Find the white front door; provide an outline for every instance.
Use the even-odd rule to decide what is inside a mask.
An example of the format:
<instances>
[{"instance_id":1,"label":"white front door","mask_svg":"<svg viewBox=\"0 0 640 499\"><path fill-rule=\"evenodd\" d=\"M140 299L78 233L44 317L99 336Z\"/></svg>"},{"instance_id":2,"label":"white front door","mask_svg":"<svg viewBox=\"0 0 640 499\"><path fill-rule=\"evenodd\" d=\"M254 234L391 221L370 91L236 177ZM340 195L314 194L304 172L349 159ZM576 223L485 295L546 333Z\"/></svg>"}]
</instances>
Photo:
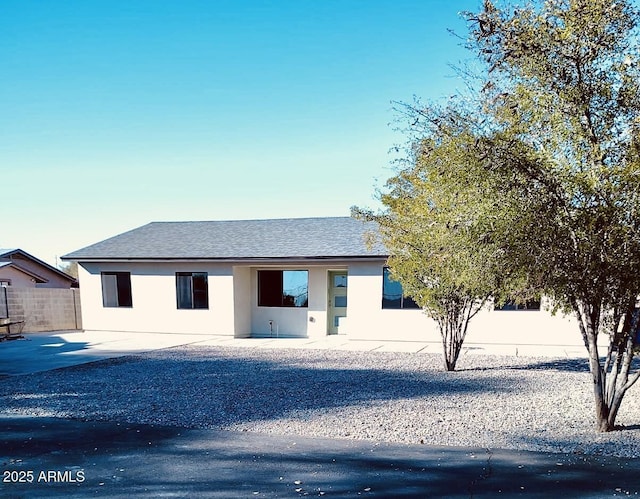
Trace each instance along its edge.
<instances>
[{"instance_id":1,"label":"white front door","mask_svg":"<svg viewBox=\"0 0 640 499\"><path fill-rule=\"evenodd\" d=\"M331 335L340 333L339 328L339 322L341 317L346 317L347 313L347 271L330 271L328 275L328 326L327 333Z\"/></svg>"}]
</instances>

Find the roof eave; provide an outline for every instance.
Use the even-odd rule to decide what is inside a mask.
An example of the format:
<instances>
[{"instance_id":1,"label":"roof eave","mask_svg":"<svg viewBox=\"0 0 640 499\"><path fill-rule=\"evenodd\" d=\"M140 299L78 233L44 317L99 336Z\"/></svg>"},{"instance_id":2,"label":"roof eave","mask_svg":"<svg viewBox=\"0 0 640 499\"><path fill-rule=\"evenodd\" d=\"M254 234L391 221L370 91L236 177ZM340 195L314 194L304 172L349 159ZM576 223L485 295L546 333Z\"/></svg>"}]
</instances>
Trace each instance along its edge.
<instances>
[{"instance_id":1,"label":"roof eave","mask_svg":"<svg viewBox=\"0 0 640 499\"><path fill-rule=\"evenodd\" d=\"M156 258L140 257L63 257L64 260L75 261L79 263L112 263L121 262L144 263L183 262L200 262L223 263L254 263L277 262L306 262L320 261L324 262L341 261L362 261L383 260L387 259L389 255L379 254L381 255L357 255L335 256L297 256L275 257L218 257L214 258L208 257L160 257Z\"/></svg>"}]
</instances>

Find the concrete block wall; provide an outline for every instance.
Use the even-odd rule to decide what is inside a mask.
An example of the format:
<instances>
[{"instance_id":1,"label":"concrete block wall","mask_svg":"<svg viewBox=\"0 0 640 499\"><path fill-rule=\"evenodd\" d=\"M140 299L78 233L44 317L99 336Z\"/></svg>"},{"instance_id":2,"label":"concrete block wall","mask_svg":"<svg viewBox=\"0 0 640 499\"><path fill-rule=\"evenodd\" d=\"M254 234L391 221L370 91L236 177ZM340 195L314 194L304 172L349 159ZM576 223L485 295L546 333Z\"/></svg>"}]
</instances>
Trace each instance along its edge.
<instances>
[{"instance_id":1,"label":"concrete block wall","mask_svg":"<svg viewBox=\"0 0 640 499\"><path fill-rule=\"evenodd\" d=\"M23 332L31 332L82 329L79 289L29 288L21 288L7 287L7 299L10 318L25 321Z\"/></svg>"}]
</instances>

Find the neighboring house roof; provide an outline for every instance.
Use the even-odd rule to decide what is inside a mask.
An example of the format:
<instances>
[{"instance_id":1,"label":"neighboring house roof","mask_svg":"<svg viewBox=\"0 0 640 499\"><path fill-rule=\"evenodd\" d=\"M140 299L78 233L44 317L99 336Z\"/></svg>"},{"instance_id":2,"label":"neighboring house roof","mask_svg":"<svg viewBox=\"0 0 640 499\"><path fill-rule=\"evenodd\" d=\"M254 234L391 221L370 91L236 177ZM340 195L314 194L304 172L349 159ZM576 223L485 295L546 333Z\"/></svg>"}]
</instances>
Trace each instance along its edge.
<instances>
[{"instance_id":1,"label":"neighboring house roof","mask_svg":"<svg viewBox=\"0 0 640 499\"><path fill-rule=\"evenodd\" d=\"M153 222L63 256L63 260L92 261L123 260L182 260L186 259L213 260L340 258L359 258L386 257L388 253L380 243L374 243L371 247L367 243L368 235L377 232L377 224L364 222L348 217L332 217L328 218L302 218L224 221L179 222Z\"/></svg>"},{"instance_id":2,"label":"neighboring house roof","mask_svg":"<svg viewBox=\"0 0 640 499\"><path fill-rule=\"evenodd\" d=\"M12 268L17 270L23 273L33 279L37 283L44 283L48 282L48 279L18 265L11 261L0 261L0 269L5 268Z\"/></svg>"},{"instance_id":3,"label":"neighboring house roof","mask_svg":"<svg viewBox=\"0 0 640 499\"><path fill-rule=\"evenodd\" d=\"M77 279L54 267L26 252L17 248L12 249L0 249L0 263L11 266L29 275L34 278L36 282L43 283L49 282L49 280L35 272L33 269L28 269L14 261L14 257L19 257L30 261L38 267L44 268L67 280L71 283L77 283Z\"/></svg>"}]
</instances>

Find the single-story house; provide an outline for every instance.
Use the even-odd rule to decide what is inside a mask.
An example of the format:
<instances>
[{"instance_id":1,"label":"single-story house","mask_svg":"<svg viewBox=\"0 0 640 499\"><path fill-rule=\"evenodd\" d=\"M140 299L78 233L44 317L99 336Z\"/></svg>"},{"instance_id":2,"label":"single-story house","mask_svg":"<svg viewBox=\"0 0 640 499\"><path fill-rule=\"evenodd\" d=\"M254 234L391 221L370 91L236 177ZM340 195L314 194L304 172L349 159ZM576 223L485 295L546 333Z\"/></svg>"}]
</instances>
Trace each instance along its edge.
<instances>
[{"instance_id":1,"label":"single-story house","mask_svg":"<svg viewBox=\"0 0 640 499\"><path fill-rule=\"evenodd\" d=\"M240 338L255 337L321 337L338 334L352 339L441 341L436 326L402 291L400 284L392 280L386 267L388 252L380 243L369 244L377 225L345 217L192 222L154 222L65 255L62 260L78 261L81 287L82 317L84 329L148 332L212 333ZM471 321L467 342L479 343L583 345L575 319L547 312L543 305L524 310L511 307L499 310L489 305Z\"/></svg>"},{"instance_id":2,"label":"single-story house","mask_svg":"<svg viewBox=\"0 0 640 499\"><path fill-rule=\"evenodd\" d=\"M33 288L66 288L77 287L77 280L73 277L26 252L20 249L0 249L0 287Z\"/></svg>"}]
</instances>

